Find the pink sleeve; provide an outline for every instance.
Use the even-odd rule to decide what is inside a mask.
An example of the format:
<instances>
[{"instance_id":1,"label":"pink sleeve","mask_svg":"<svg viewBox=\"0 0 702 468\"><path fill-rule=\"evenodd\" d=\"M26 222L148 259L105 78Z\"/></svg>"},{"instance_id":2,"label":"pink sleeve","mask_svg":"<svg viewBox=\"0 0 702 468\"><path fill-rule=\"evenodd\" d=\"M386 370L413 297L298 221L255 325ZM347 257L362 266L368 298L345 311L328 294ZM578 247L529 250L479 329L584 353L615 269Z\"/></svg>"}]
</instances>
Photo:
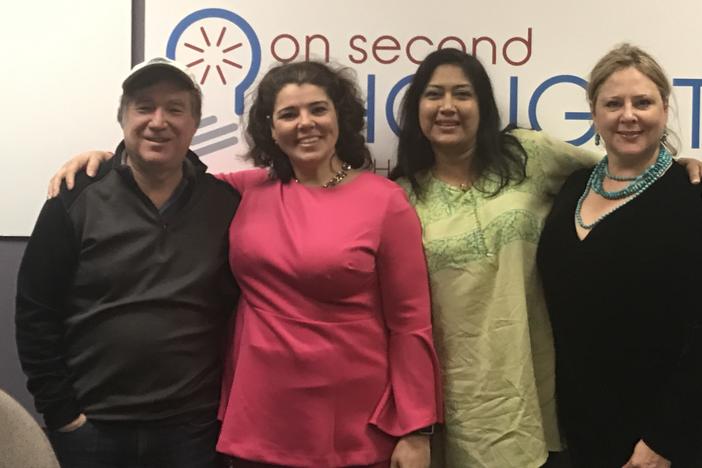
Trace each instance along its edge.
<instances>
[{"instance_id":1,"label":"pink sleeve","mask_svg":"<svg viewBox=\"0 0 702 468\"><path fill-rule=\"evenodd\" d=\"M236 190L243 195L247 188L253 185L265 182L265 181L270 180L266 169L258 168L246 169L229 173L222 173L214 174L214 177L231 185Z\"/></svg>"},{"instance_id":2,"label":"pink sleeve","mask_svg":"<svg viewBox=\"0 0 702 468\"><path fill-rule=\"evenodd\" d=\"M381 240L376 260L380 283L383 312L389 335L389 349L390 383L369 421L388 434L400 436L443 420L442 386L437 358L432 337L429 284L421 236L421 227L415 211L409 204L403 191L399 189L392 195L382 227Z\"/></svg>"},{"instance_id":3,"label":"pink sleeve","mask_svg":"<svg viewBox=\"0 0 702 468\"><path fill-rule=\"evenodd\" d=\"M225 182L229 184L241 193L243 189L244 182L244 178L243 171L236 171L238 172L226 173L220 173L214 174L214 177Z\"/></svg>"},{"instance_id":4,"label":"pink sleeve","mask_svg":"<svg viewBox=\"0 0 702 468\"><path fill-rule=\"evenodd\" d=\"M262 168L255 168L253 169L245 169L229 173L220 173L214 174L214 177L229 184L239 192L243 194L247 187L269 180L268 171Z\"/></svg>"}]
</instances>

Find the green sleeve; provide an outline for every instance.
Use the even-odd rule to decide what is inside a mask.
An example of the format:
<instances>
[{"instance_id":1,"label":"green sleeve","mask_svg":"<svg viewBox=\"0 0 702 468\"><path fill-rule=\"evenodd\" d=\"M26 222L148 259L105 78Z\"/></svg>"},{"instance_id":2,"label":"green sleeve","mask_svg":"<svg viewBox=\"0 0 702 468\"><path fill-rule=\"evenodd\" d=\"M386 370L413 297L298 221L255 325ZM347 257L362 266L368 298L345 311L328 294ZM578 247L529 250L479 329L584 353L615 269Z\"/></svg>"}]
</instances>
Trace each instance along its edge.
<instances>
[{"instance_id":1,"label":"green sleeve","mask_svg":"<svg viewBox=\"0 0 702 468\"><path fill-rule=\"evenodd\" d=\"M548 194L557 194L568 176L577 170L592 167L602 156L586 149L569 144L540 131L517 129L513 133L521 143L527 154L527 176L532 179Z\"/></svg>"}]
</instances>

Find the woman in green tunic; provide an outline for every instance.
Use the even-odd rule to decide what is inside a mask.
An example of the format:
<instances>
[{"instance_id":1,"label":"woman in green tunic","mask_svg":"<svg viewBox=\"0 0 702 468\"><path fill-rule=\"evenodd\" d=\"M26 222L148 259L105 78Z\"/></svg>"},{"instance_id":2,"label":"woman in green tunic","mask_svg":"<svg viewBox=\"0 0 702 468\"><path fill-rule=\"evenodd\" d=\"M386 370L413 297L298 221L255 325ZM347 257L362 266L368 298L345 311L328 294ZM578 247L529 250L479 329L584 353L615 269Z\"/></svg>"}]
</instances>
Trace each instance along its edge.
<instances>
[{"instance_id":1,"label":"woman in green tunic","mask_svg":"<svg viewBox=\"0 0 702 468\"><path fill-rule=\"evenodd\" d=\"M577 169L595 164L598 156L531 130L500 130L499 116L488 74L477 59L453 48L432 52L419 67L402 104L398 165L391 176L404 186L421 219L431 282L435 341L442 366L445 392L445 426L435 433L432 450L435 467L536 468L546 464L549 453L562 450L556 418L554 394L554 352L550 326L535 265L535 255L540 231L554 196L567 176Z\"/></svg>"}]
</instances>

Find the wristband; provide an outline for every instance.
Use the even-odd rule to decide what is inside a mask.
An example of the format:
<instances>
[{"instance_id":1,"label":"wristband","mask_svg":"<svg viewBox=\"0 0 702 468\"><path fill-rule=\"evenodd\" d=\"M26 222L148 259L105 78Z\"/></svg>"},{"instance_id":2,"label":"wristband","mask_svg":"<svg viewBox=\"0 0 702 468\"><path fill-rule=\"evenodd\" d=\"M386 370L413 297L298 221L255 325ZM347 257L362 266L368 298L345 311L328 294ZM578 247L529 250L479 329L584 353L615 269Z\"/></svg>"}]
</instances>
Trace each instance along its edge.
<instances>
[{"instance_id":1,"label":"wristband","mask_svg":"<svg viewBox=\"0 0 702 468\"><path fill-rule=\"evenodd\" d=\"M430 436L434 435L435 429L433 424L432 424L425 427L419 429L413 432L412 434L419 435Z\"/></svg>"}]
</instances>

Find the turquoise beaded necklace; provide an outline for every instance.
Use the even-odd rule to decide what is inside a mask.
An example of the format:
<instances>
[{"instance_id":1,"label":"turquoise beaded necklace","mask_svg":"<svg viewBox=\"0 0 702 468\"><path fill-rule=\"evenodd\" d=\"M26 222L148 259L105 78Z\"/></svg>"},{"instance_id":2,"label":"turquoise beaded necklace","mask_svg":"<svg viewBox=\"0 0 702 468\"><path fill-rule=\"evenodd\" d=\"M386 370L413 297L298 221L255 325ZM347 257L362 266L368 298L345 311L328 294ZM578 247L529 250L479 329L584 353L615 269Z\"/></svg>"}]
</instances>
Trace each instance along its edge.
<instances>
[{"instance_id":1,"label":"turquoise beaded necklace","mask_svg":"<svg viewBox=\"0 0 702 468\"><path fill-rule=\"evenodd\" d=\"M614 175L609 172L608 166L605 166L605 177L612 180L619 181L631 181L635 180L638 176L618 176Z\"/></svg>"},{"instance_id":2,"label":"turquoise beaded necklace","mask_svg":"<svg viewBox=\"0 0 702 468\"><path fill-rule=\"evenodd\" d=\"M609 175L608 166L608 157L606 156L595 166L586 185L585 189L576 206L575 215L577 224L584 229L589 230L593 228L606 217L641 194L657 180L671 167L673 158L665 148L661 147L656 161L643 172L637 176L632 178ZM584 222L581 215L582 204L590 190L609 200L629 199L602 215L589 224ZM620 181L631 181L628 185L621 190L615 191L606 191L602 185L605 178Z\"/></svg>"}]
</instances>

